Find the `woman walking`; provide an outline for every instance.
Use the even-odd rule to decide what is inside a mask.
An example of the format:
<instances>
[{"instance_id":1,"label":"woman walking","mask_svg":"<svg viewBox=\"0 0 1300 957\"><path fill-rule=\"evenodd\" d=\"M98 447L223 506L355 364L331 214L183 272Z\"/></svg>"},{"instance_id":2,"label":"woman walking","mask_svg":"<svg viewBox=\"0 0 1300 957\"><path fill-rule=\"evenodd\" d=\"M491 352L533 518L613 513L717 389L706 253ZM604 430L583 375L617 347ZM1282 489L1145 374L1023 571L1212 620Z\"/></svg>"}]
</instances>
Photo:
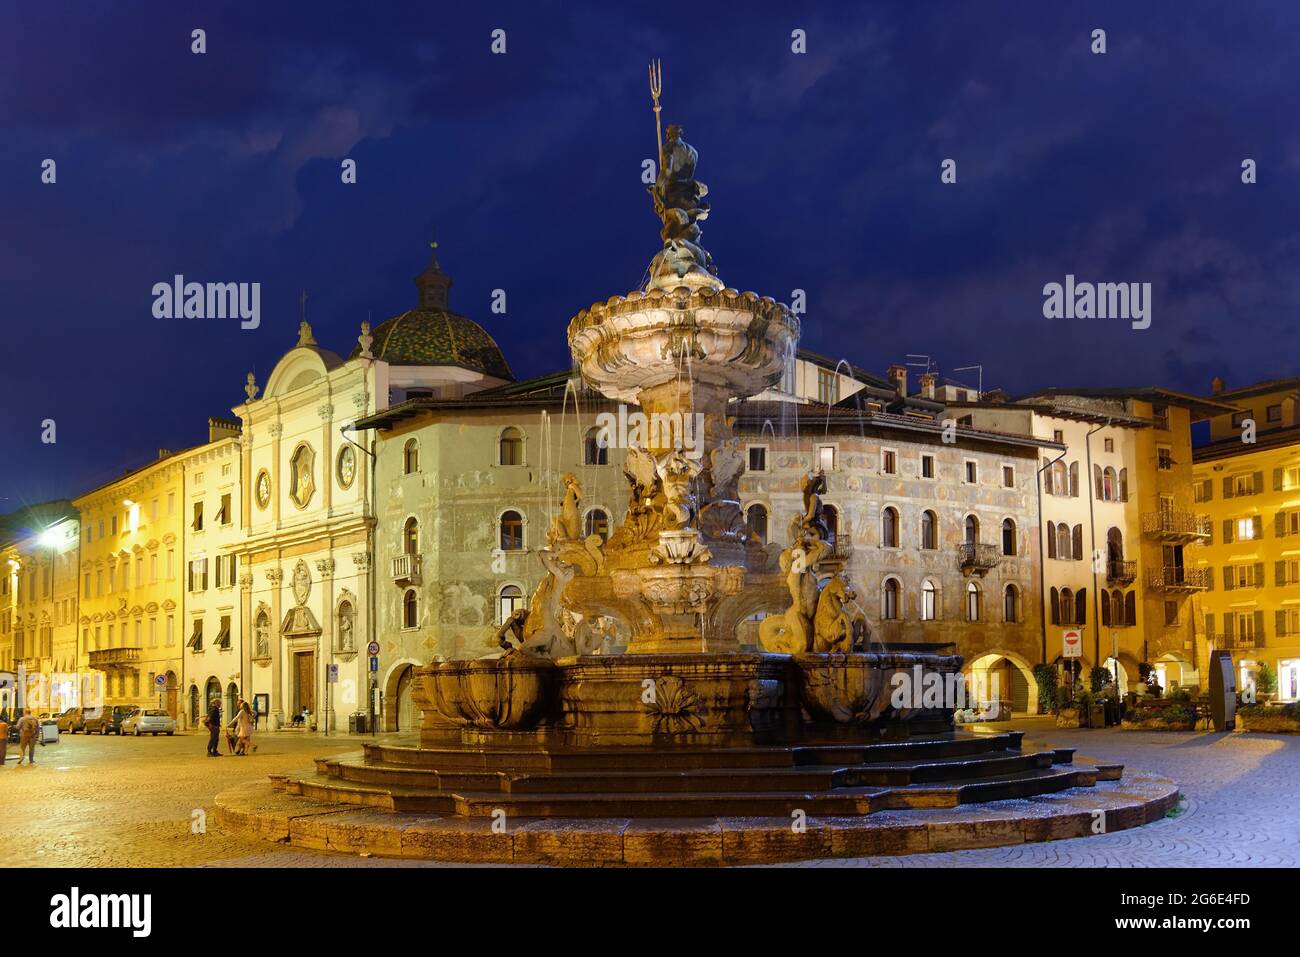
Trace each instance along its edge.
<instances>
[{"instance_id":1,"label":"woman walking","mask_svg":"<svg viewBox=\"0 0 1300 957\"><path fill-rule=\"evenodd\" d=\"M235 716L230 725L238 738L236 754L241 755L247 755L253 731L254 721L253 714L247 701L241 700Z\"/></svg>"}]
</instances>

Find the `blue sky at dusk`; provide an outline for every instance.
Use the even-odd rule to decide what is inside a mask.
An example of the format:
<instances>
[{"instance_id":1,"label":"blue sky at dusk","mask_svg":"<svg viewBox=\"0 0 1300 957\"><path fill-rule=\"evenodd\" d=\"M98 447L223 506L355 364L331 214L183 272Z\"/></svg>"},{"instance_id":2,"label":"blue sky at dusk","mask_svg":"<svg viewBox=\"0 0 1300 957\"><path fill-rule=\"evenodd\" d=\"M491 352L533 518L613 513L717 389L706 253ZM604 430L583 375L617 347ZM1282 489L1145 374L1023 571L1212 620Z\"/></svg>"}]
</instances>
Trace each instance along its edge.
<instances>
[{"instance_id":1,"label":"blue sky at dusk","mask_svg":"<svg viewBox=\"0 0 1300 957\"><path fill-rule=\"evenodd\" d=\"M703 237L726 283L788 301L794 288L807 290L804 346L881 372L909 352L934 356L941 372L982 363L986 389L1153 384L1203 393L1216 373L1231 385L1296 373L1300 237L1300 4L1281 2L738 4L362 4L358 3L0 3L0 317L4 334L0 514L34 501L77 494L170 449L204 440L208 415L229 415L251 370L261 383L295 339L303 287L317 340L346 355L368 316L374 324L411 306L434 228L443 267L453 276L452 307L490 330L520 378L567 366L566 323L579 308L635 288L658 245L658 222L639 176L655 145L645 64L663 59L665 120L683 125L714 207ZM1137 332L1122 320L1044 320L1042 287L1065 278L1153 284L1152 328ZM179 273L192 281L261 282L261 327L246 331L234 320L155 320L150 289ZM1107 30L1107 54L1089 52L1092 29ZM189 52L193 28L207 30L207 54ZM358 183L340 183L340 161L357 161ZM939 182L944 158L958 161L958 183ZM1244 158L1258 161L1258 184L1240 182ZM41 420L56 420L58 443L41 443ZM57 160L57 184L40 182L43 159ZM488 309L495 288L507 291L507 315ZM807 54L790 52L793 29L807 31ZM506 30L506 55L489 51L493 29Z\"/></svg>"}]
</instances>

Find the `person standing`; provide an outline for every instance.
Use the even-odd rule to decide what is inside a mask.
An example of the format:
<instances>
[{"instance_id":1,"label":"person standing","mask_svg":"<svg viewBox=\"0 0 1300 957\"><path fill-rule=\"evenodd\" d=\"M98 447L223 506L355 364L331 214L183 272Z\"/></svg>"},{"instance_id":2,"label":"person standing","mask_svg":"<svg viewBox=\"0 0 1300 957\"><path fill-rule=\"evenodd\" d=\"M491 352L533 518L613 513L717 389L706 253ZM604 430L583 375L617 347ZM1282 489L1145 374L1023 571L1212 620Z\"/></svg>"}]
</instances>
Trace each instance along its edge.
<instances>
[{"instance_id":1,"label":"person standing","mask_svg":"<svg viewBox=\"0 0 1300 957\"><path fill-rule=\"evenodd\" d=\"M219 757L219 737L222 725L222 713L219 698L213 698L210 703L210 707L206 721L209 732L208 756Z\"/></svg>"},{"instance_id":2,"label":"person standing","mask_svg":"<svg viewBox=\"0 0 1300 957\"><path fill-rule=\"evenodd\" d=\"M7 722L7 714L0 710L0 768L4 765L7 753L8 735L9 726Z\"/></svg>"},{"instance_id":3,"label":"person standing","mask_svg":"<svg viewBox=\"0 0 1300 957\"><path fill-rule=\"evenodd\" d=\"M25 712L18 722L20 753L18 765L22 764L25 756L30 766L34 764L34 750L37 738L40 732L39 721L29 712Z\"/></svg>"},{"instance_id":4,"label":"person standing","mask_svg":"<svg viewBox=\"0 0 1300 957\"><path fill-rule=\"evenodd\" d=\"M253 716L247 701L240 701L236 715L230 726L235 730L238 740L238 746L235 753L241 755L247 755L254 725Z\"/></svg>"}]
</instances>

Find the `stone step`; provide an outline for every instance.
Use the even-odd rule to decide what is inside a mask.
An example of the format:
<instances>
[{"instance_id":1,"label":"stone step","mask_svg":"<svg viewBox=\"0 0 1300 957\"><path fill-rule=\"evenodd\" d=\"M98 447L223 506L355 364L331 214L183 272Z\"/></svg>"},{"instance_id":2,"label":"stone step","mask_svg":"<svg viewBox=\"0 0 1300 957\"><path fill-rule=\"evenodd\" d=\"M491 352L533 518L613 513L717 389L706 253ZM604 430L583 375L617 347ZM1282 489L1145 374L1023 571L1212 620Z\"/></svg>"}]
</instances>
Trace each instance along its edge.
<instances>
[{"instance_id":1,"label":"stone step","mask_svg":"<svg viewBox=\"0 0 1300 957\"><path fill-rule=\"evenodd\" d=\"M687 745L672 749L653 749L632 747L575 749L506 747L420 748L373 744L363 745L367 763L424 767L442 771L457 770L497 771L629 769L756 768L826 764L843 766L879 762L895 763L908 760L977 754L1019 749L1021 732L999 734L963 736L949 733L908 740L865 743L820 743L777 746L716 747Z\"/></svg>"}]
</instances>

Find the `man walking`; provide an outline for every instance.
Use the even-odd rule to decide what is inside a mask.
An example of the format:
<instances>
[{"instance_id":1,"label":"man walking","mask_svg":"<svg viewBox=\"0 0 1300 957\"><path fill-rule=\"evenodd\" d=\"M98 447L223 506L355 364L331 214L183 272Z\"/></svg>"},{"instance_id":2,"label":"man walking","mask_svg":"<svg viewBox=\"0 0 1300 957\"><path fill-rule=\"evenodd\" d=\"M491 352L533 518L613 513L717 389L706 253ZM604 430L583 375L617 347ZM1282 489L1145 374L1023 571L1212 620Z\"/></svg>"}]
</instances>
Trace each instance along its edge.
<instances>
[{"instance_id":1,"label":"man walking","mask_svg":"<svg viewBox=\"0 0 1300 957\"><path fill-rule=\"evenodd\" d=\"M34 750L37 738L40 732L39 723L31 711L26 711L18 722L20 753L18 765L22 764L25 756L29 765L34 765Z\"/></svg>"},{"instance_id":2,"label":"man walking","mask_svg":"<svg viewBox=\"0 0 1300 957\"><path fill-rule=\"evenodd\" d=\"M206 721L209 732L208 756L219 757L219 737L222 726L222 712L219 698L213 698L210 703L210 707Z\"/></svg>"}]
</instances>

